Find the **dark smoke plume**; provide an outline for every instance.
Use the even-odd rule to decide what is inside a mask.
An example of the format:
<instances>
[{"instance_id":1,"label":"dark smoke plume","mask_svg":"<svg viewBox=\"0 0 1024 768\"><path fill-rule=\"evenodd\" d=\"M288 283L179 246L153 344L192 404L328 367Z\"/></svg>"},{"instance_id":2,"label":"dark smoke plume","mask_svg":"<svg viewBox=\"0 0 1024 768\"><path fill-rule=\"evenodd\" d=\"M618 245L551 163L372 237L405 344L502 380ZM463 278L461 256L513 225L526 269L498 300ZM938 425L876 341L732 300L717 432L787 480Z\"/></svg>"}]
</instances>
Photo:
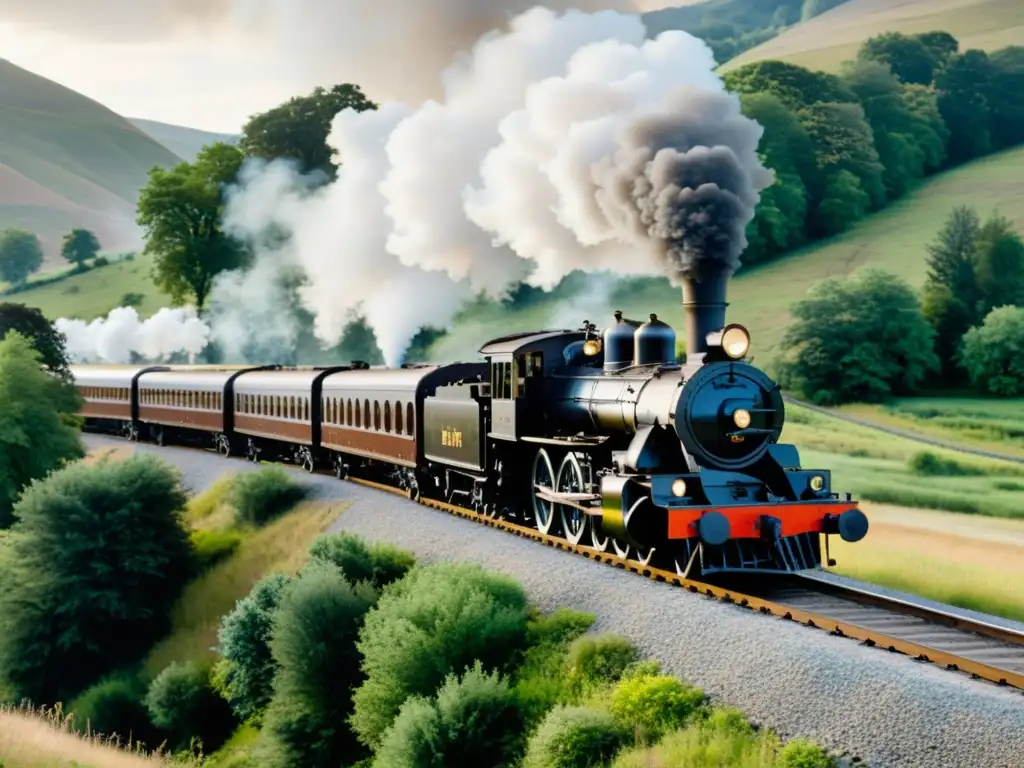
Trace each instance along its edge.
<instances>
[{"instance_id":1,"label":"dark smoke plume","mask_svg":"<svg viewBox=\"0 0 1024 768\"><path fill-rule=\"evenodd\" d=\"M718 261L734 272L740 265L740 257L747 244L745 229L753 217L760 190L772 183L773 174L762 166L755 152L763 130L759 124L741 115L737 98L732 94L688 87L678 88L666 101L666 112L639 117L630 122L619 135L620 149L596 170L599 203L610 217L626 219L635 233L649 237L657 246L673 280L691 275L701 261Z\"/></svg>"}]
</instances>

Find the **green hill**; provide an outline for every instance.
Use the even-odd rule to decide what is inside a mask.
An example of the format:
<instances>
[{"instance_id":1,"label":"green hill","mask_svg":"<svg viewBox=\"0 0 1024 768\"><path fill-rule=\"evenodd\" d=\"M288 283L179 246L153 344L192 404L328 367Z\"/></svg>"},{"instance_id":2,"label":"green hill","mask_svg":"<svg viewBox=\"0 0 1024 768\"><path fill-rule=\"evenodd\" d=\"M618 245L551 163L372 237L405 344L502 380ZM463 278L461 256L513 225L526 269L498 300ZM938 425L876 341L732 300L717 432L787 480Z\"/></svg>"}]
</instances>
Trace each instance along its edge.
<instances>
[{"instance_id":1,"label":"green hill","mask_svg":"<svg viewBox=\"0 0 1024 768\"><path fill-rule=\"evenodd\" d=\"M234 134L215 133L196 129L137 118L128 118L129 122L166 147L176 155L190 162L194 160L196 156L204 146L218 142L234 144L240 139L240 135Z\"/></svg>"},{"instance_id":2,"label":"green hill","mask_svg":"<svg viewBox=\"0 0 1024 768\"><path fill-rule=\"evenodd\" d=\"M812 284L830 277L846 275L865 266L877 266L917 286L924 284L926 246L934 237L953 205L970 203L985 217L995 208L1015 222L1024 234L1024 148L991 156L929 179L919 189L839 236L810 246L767 264L737 273L729 288L729 320L745 324L752 332L752 351L761 366L776 356L790 319L789 308L804 297ZM522 309L509 310L492 304L476 305L461 314L450 333L436 344L430 355L436 359L456 359L476 350L481 340L523 330L544 327L578 326L585 317L602 327L610 322L613 309L622 309L627 316L644 318L653 311L682 334L681 295L663 280L644 279L620 280L609 296L593 291L591 299L540 296ZM606 284L607 280L593 279L593 285Z\"/></svg>"},{"instance_id":3,"label":"green hill","mask_svg":"<svg viewBox=\"0 0 1024 768\"><path fill-rule=\"evenodd\" d=\"M19 225L40 235L51 261L56 258L61 236L73 225L94 229L107 249L133 248L137 240L134 209L138 191L146 182L149 169L155 166L171 167L182 159L119 115L95 101L0 58L0 228Z\"/></svg>"},{"instance_id":4,"label":"green hill","mask_svg":"<svg viewBox=\"0 0 1024 768\"><path fill-rule=\"evenodd\" d=\"M1024 42L1024 2L1018 0L859 0L850 0L819 16L794 26L775 37L739 55L723 66L725 71L756 61L776 58L813 69L836 71L843 62L854 58L861 43L870 37L886 32L913 34L937 30L947 31L959 39L961 50L973 48L994 50Z\"/></svg>"}]
</instances>

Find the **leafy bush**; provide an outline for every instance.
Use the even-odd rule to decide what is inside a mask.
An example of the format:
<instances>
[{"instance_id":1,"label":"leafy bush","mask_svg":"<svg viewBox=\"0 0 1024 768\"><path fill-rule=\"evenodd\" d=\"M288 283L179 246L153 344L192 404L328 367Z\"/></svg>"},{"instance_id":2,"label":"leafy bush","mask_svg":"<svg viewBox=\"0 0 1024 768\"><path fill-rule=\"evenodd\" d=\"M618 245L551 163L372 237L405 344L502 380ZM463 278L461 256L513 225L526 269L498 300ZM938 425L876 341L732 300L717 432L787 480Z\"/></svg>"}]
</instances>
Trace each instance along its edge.
<instances>
[{"instance_id":1,"label":"leafy bush","mask_svg":"<svg viewBox=\"0 0 1024 768\"><path fill-rule=\"evenodd\" d=\"M192 739L200 739L206 751L213 751L225 741L233 727L229 706L213 691L208 670L192 662L184 663L174 662L164 669L153 681L145 698L145 704L153 724L168 734L172 743L181 748L188 746Z\"/></svg>"},{"instance_id":2,"label":"leafy bush","mask_svg":"<svg viewBox=\"0 0 1024 768\"><path fill-rule=\"evenodd\" d=\"M561 609L547 616L534 615L527 624L527 648L515 672L514 692L529 729L543 718L545 714L558 704L578 703L577 693L566 672L566 660L569 644L588 630L595 620L596 616L567 609Z\"/></svg>"},{"instance_id":3,"label":"leafy bush","mask_svg":"<svg viewBox=\"0 0 1024 768\"><path fill-rule=\"evenodd\" d=\"M618 681L629 667L637 661L637 651L626 639L616 635L583 636L575 641L569 649L567 661L571 678L583 687L598 685Z\"/></svg>"},{"instance_id":4,"label":"leafy bush","mask_svg":"<svg viewBox=\"0 0 1024 768\"><path fill-rule=\"evenodd\" d=\"M15 696L45 703L66 700L107 673L139 658L168 629L170 610L189 576L191 551L181 518L186 499L178 472L152 455L138 454L124 461L71 465L30 486L15 509L19 519L12 532L7 584L0 598L0 677L9 682Z\"/></svg>"},{"instance_id":5,"label":"leafy bush","mask_svg":"<svg viewBox=\"0 0 1024 768\"><path fill-rule=\"evenodd\" d=\"M1012 397L1024 395L1024 306L1005 306L993 310L986 316L982 325L969 330L963 337L960 359L973 384L981 390L999 396Z\"/></svg>"},{"instance_id":6,"label":"leafy bush","mask_svg":"<svg viewBox=\"0 0 1024 768\"><path fill-rule=\"evenodd\" d=\"M93 259L92 264L93 267L101 267L109 265L110 261L108 257L100 255Z\"/></svg>"},{"instance_id":7,"label":"leafy bush","mask_svg":"<svg viewBox=\"0 0 1024 768\"><path fill-rule=\"evenodd\" d=\"M529 740L523 768L587 768L607 763L629 739L629 732L608 713L586 708L561 706L552 710Z\"/></svg>"},{"instance_id":8,"label":"leafy bush","mask_svg":"<svg viewBox=\"0 0 1024 768\"><path fill-rule=\"evenodd\" d=\"M146 687L132 672L121 672L89 687L70 705L69 710L73 715L72 722L75 730L112 737L116 735L122 742L143 743L155 747L159 738L144 702Z\"/></svg>"},{"instance_id":9,"label":"leafy bush","mask_svg":"<svg viewBox=\"0 0 1024 768\"><path fill-rule=\"evenodd\" d=\"M467 564L438 564L411 570L404 578L385 589L377 607L368 615L358 643L367 679L355 693L352 725L365 745L376 748L407 698L413 695L431 696L451 672L460 673L479 659L486 670L505 669L523 647L526 637L527 600L521 586L511 579Z\"/></svg>"},{"instance_id":10,"label":"leafy bush","mask_svg":"<svg viewBox=\"0 0 1024 768\"><path fill-rule=\"evenodd\" d=\"M452 673L433 700L414 695L402 705L398 715L385 734L376 755L377 764L391 768L419 768L423 766L476 766L480 768L509 765L521 753L523 721L508 685L497 673L486 674L479 662L460 679Z\"/></svg>"},{"instance_id":11,"label":"leafy bush","mask_svg":"<svg viewBox=\"0 0 1024 768\"><path fill-rule=\"evenodd\" d=\"M276 755L275 764L286 766L338 765L358 752L358 744L353 733L345 726L352 709L352 691L363 679L356 642L364 617L377 598L372 588L365 584L353 586L345 581L339 569L330 563L315 562L304 570L282 596L274 617L270 647L277 668L273 683L273 697L265 716L264 732L271 739Z\"/></svg>"},{"instance_id":12,"label":"leafy bush","mask_svg":"<svg viewBox=\"0 0 1024 768\"><path fill-rule=\"evenodd\" d=\"M71 389L57 377L49 375L39 365L48 363L54 373L67 372L63 346L49 337L53 329L42 317L37 320L26 311L16 310L20 305L0 305L7 309L0 318L7 326L20 320L19 325L26 333L34 329L24 326L42 326L33 337L36 344L50 352L44 360L27 337L12 330L6 332L0 344L0 530L11 525L14 506L25 489L33 480L44 477L67 462L85 456L78 429L67 422L67 418L77 410L80 401Z\"/></svg>"},{"instance_id":13,"label":"leafy bush","mask_svg":"<svg viewBox=\"0 0 1024 768\"><path fill-rule=\"evenodd\" d=\"M634 731L645 741L650 743L658 740L665 732L680 728L699 710L705 699L703 691L686 685L674 677L660 675L656 676L633 676L620 681L610 695L610 711L620 722Z\"/></svg>"},{"instance_id":14,"label":"leafy bush","mask_svg":"<svg viewBox=\"0 0 1024 768\"><path fill-rule=\"evenodd\" d=\"M121 296L119 305L126 307L138 307L145 299L145 294L137 292L127 292Z\"/></svg>"},{"instance_id":15,"label":"leafy bush","mask_svg":"<svg viewBox=\"0 0 1024 768\"><path fill-rule=\"evenodd\" d=\"M224 696L241 720L247 720L262 711L270 703L274 673L277 668L269 648L274 616L282 595L290 581L288 577L280 573L270 575L255 584L247 597L237 603L233 611L222 618L218 638L224 665L218 673L223 673L222 690Z\"/></svg>"},{"instance_id":16,"label":"leafy bush","mask_svg":"<svg viewBox=\"0 0 1024 768\"><path fill-rule=\"evenodd\" d=\"M925 451L914 454L908 461L908 468L914 474L922 476L978 476L986 474L983 470L957 461L951 458L942 457L930 452Z\"/></svg>"},{"instance_id":17,"label":"leafy bush","mask_svg":"<svg viewBox=\"0 0 1024 768\"><path fill-rule=\"evenodd\" d=\"M836 762L821 747L809 741L803 740L794 740L785 745L778 754L778 768L832 768Z\"/></svg>"},{"instance_id":18,"label":"leafy bush","mask_svg":"<svg viewBox=\"0 0 1024 768\"><path fill-rule=\"evenodd\" d=\"M232 531L195 530L189 535L192 547L193 570L197 573L201 573L221 561L232 555L241 543L242 538L239 533Z\"/></svg>"},{"instance_id":19,"label":"leafy bush","mask_svg":"<svg viewBox=\"0 0 1024 768\"><path fill-rule=\"evenodd\" d=\"M230 491L230 501L235 509L237 522L261 526L285 512L307 496L308 490L293 479L291 475L279 466L238 476L232 484Z\"/></svg>"},{"instance_id":20,"label":"leafy bush","mask_svg":"<svg viewBox=\"0 0 1024 768\"><path fill-rule=\"evenodd\" d=\"M312 558L332 563L340 569L347 580L353 583L364 581L370 582L379 589L402 578L415 564L415 559L411 553L387 544L368 545L364 539L350 532L319 536L308 549Z\"/></svg>"}]
</instances>

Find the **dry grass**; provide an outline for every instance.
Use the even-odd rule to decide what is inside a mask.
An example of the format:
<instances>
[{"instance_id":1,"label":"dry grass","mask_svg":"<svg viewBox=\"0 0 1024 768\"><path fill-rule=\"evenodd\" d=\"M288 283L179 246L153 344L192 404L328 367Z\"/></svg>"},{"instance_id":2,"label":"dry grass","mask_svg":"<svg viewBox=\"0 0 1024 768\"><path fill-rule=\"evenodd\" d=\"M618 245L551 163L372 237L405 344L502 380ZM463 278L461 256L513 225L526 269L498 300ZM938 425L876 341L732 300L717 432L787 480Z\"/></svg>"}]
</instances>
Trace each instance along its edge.
<instances>
[{"instance_id":1,"label":"dry grass","mask_svg":"<svg viewBox=\"0 0 1024 768\"><path fill-rule=\"evenodd\" d=\"M228 530L234 522L234 511L229 502L229 495L234 478L233 474L229 472L224 474L205 491L190 500L185 516L186 521L190 527L196 530Z\"/></svg>"},{"instance_id":2,"label":"dry grass","mask_svg":"<svg viewBox=\"0 0 1024 768\"><path fill-rule=\"evenodd\" d=\"M0 708L0 765L4 768L157 768L171 764L162 755L140 753L129 745L125 746L102 738L82 736L70 731L70 719L60 710L29 711ZM178 760L175 765L184 768L185 764Z\"/></svg>"},{"instance_id":3,"label":"dry grass","mask_svg":"<svg viewBox=\"0 0 1024 768\"><path fill-rule=\"evenodd\" d=\"M1024 30L1024 5L1018 0L849 0L833 10L791 28L780 35L740 55L723 66L726 71L754 61L770 59L780 59L814 69L837 71L842 62L854 58L861 43L870 37L889 31L913 34L937 30L948 31L960 40L962 50L977 48L990 51L1019 43Z\"/></svg>"},{"instance_id":4,"label":"dry grass","mask_svg":"<svg viewBox=\"0 0 1024 768\"><path fill-rule=\"evenodd\" d=\"M171 633L153 649L145 665L146 675L155 676L169 663L182 660L211 661L216 657L212 649L215 644L220 618L234 608L236 602L247 594L259 579L274 571L292 572L300 568L308 556L307 549L316 536L324 532L349 503L327 504L310 501L263 528L247 534L234 554L189 584L173 611Z\"/></svg>"},{"instance_id":5,"label":"dry grass","mask_svg":"<svg viewBox=\"0 0 1024 768\"><path fill-rule=\"evenodd\" d=\"M1024 621L1024 521L991 518L880 505L863 504L871 522L868 537L856 544L832 541L832 555L838 560L837 573L964 608Z\"/></svg>"}]
</instances>

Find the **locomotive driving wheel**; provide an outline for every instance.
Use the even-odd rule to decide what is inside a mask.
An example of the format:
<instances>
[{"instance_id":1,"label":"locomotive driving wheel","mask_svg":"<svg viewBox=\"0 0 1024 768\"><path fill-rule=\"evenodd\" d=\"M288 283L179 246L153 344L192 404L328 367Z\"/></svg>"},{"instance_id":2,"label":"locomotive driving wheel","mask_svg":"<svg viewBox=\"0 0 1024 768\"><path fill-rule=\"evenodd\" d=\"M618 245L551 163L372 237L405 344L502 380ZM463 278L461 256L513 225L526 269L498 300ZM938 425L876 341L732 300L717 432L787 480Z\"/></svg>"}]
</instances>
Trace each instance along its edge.
<instances>
[{"instance_id":1,"label":"locomotive driving wheel","mask_svg":"<svg viewBox=\"0 0 1024 768\"><path fill-rule=\"evenodd\" d=\"M532 469L530 494L535 526L541 533L547 534L550 530L554 521L554 511L552 503L536 496L537 487L555 488L555 476L550 457L546 449L540 448L535 456Z\"/></svg>"},{"instance_id":2,"label":"locomotive driving wheel","mask_svg":"<svg viewBox=\"0 0 1024 768\"><path fill-rule=\"evenodd\" d=\"M565 537L573 546L579 545L590 528L589 515L578 508L568 504L558 504L557 508ZM570 452L564 457L559 470L555 490L561 493L581 493L584 489L584 475L580 462L575 453Z\"/></svg>"}]
</instances>

